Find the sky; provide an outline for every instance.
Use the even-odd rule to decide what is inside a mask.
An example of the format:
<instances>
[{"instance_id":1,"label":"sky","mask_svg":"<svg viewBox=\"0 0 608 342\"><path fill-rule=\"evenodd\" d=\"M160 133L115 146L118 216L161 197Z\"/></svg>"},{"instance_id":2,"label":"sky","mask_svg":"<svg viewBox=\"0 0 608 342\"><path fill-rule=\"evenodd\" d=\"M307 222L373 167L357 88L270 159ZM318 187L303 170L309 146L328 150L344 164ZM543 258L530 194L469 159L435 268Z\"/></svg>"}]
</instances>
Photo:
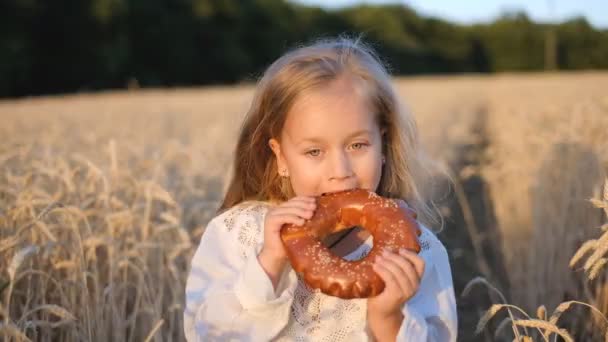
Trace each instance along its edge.
<instances>
[{"instance_id":1,"label":"sky","mask_svg":"<svg viewBox=\"0 0 608 342\"><path fill-rule=\"evenodd\" d=\"M608 29L608 0L485 0L464 0L460 1L446 0L372 0L365 1L359 0L294 0L295 2L327 8L334 8L354 5L362 3L374 4L391 3L399 3L409 5L421 14L439 17L455 22L467 24L477 22L486 22L491 21L504 11L518 9L524 10L532 20L541 22L556 21L560 22L575 16L583 16L596 28Z\"/></svg>"}]
</instances>

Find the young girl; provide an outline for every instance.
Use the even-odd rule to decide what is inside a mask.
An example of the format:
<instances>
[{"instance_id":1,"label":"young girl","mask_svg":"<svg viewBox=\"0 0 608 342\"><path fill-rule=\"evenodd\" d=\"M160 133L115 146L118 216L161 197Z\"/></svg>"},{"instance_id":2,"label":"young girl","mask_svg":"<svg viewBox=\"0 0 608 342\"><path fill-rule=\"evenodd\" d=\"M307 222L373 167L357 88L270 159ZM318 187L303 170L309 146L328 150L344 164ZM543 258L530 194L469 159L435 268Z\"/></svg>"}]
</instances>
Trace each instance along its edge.
<instances>
[{"instance_id":1,"label":"young girl","mask_svg":"<svg viewBox=\"0 0 608 342\"><path fill-rule=\"evenodd\" d=\"M403 199L418 212L420 221L430 213L419 192L421 162L414 119L406 112L401 111L389 76L371 50L357 41L340 39L320 42L293 50L280 58L270 66L259 83L253 101L242 128L236 149L234 173L218 215L210 221L194 257L186 288L185 331L188 340L289 341L456 341L457 319L451 272L446 250L432 232L422 225L422 233L419 238L422 249L418 255L408 251L387 251L375 261L374 271L385 281L385 290L377 297L346 300L326 295L308 286L291 268L279 235L283 224L302 224L313 215L316 205L314 197L324 193L354 188L372 190L385 197ZM373 245L372 236L364 229L356 227L329 237L323 242L335 253L348 261L363 258Z\"/></svg>"}]
</instances>

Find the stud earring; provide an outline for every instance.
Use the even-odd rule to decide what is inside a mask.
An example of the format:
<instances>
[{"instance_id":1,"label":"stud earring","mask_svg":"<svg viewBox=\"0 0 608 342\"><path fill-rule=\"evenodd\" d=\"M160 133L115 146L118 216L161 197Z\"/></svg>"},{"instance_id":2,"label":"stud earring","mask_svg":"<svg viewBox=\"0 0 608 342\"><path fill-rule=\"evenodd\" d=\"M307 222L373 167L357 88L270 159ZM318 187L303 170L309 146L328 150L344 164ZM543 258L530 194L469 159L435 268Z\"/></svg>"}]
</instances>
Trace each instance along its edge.
<instances>
[{"instance_id":1,"label":"stud earring","mask_svg":"<svg viewBox=\"0 0 608 342\"><path fill-rule=\"evenodd\" d=\"M385 164L386 160L386 159L383 155L382 160L382 164Z\"/></svg>"}]
</instances>

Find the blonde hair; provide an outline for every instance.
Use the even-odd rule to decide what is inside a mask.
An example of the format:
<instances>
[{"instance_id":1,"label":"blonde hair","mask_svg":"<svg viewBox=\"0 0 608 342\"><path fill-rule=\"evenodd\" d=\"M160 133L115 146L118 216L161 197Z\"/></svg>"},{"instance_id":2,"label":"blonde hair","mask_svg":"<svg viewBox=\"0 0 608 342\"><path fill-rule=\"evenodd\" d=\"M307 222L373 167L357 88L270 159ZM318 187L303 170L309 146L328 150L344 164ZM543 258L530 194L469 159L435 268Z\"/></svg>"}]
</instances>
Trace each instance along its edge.
<instances>
[{"instance_id":1,"label":"blonde hair","mask_svg":"<svg viewBox=\"0 0 608 342\"><path fill-rule=\"evenodd\" d=\"M417 212L422 221L435 221L435 213L421 196L421 184L429 179L425 175L424 158L419 147L419 136L414 118L399 103L388 72L372 49L357 39L341 38L320 40L310 45L296 48L276 60L266 71L258 83L254 97L241 129L235 152L234 171L219 212L248 200L284 201L294 196L289 180L279 175L275 156L268 144L269 139L279 137L290 108L304 91L322 86L344 75L352 76L366 86L370 102L375 109L380 129L384 131L383 152L386 158L377 192L381 196L405 199Z\"/></svg>"}]
</instances>

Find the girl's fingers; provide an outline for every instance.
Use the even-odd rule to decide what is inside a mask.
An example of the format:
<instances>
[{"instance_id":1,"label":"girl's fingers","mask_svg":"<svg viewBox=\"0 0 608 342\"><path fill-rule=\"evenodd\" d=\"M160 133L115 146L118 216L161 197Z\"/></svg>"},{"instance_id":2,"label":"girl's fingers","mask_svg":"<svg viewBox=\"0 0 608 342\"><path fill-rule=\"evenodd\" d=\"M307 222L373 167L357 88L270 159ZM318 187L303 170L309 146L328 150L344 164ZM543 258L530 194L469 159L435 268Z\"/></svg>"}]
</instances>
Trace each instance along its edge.
<instances>
[{"instance_id":1,"label":"girl's fingers","mask_svg":"<svg viewBox=\"0 0 608 342\"><path fill-rule=\"evenodd\" d=\"M406 249L401 249L400 251L399 249L399 254L403 256L409 260L414 267L415 270L418 275L419 279L422 279L424 273L425 267L425 262L420 256L413 252Z\"/></svg>"},{"instance_id":2,"label":"girl's fingers","mask_svg":"<svg viewBox=\"0 0 608 342\"><path fill-rule=\"evenodd\" d=\"M297 202L305 204L316 203L316 199L314 197L302 196L297 196L299 197L294 197L289 200L285 202L283 202L283 204L287 204L295 202Z\"/></svg>"},{"instance_id":3,"label":"girl's fingers","mask_svg":"<svg viewBox=\"0 0 608 342\"><path fill-rule=\"evenodd\" d=\"M299 216L305 219L310 219L313 215L316 208L316 202L313 202L314 198L300 197L296 197L281 204L273 209L272 215L276 215L291 214Z\"/></svg>"},{"instance_id":4,"label":"girl's fingers","mask_svg":"<svg viewBox=\"0 0 608 342\"><path fill-rule=\"evenodd\" d=\"M296 199L309 200L315 200L315 197L313 196L305 196L301 195L303 196L295 196L289 199L290 200Z\"/></svg>"},{"instance_id":5,"label":"girl's fingers","mask_svg":"<svg viewBox=\"0 0 608 342\"><path fill-rule=\"evenodd\" d=\"M314 202L299 201L296 201L292 202L287 202L283 205L278 208L291 208L293 207L300 208L308 210L312 210L316 209L316 203Z\"/></svg>"},{"instance_id":6,"label":"girl's fingers","mask_svg":"<svg viewBox=\"0 0 608 342\"><path fill-rule=\"evenodd\" d=\"M314 212L312 209L297 207L279 207L281 208L276 208L271 215L273 216L280 215L294 215L300 217L304 219L309 219L313 216Z\"/></svg>"},{"instance_id":7,"label":"girl's fingers","mask_svg":"<svg viewBox=\"0 0 608 342\"><path fill-rule=\"evenodd\" d=\"M396 260L401 258L395 255L394 255L381 258L381 265L385 268L392 274L397 286L398 286L403 294L407 294L417 287L418 282L416 273L412 265L410 265L408 261L402 259L400 263Z\"/></svg>"},{"instance_id":8,"label":"girl's fingers","mask_svg":"<svg viewBox=\"0 0 608 342\"><path fill-rule=\"evenodd\" d=\"M314 198L302 197L295 197L290 200L279 205L277 208L294 207L299 207L308 209L312 209L316 208L316 201Z\"/></svg>"},{"instance_id":9,"label":"girl's fingers","mask_svg":"<svg viewBox=\"0 0 608 342\"><path fill-rule=\"evenodd\" d=\"M392 288L390 287L395 287L400 288L394 275L381 263L376 262L373 266L374 271L380 276L385 283L385 290Z\"/></svg>"},{"instance_id":10,"label":"girl's fingers","mask_svg":"<svg viewBox=\"0 0 608 342\"><path fill-rule=\"evenodd\" d=\"M283 225L288 223L300 226L304 224L306 220L297 215L288 213L284 213L286 214L275 214L273 218L275 222L280 223L277 226L279 232Z\"/></svg>"},{"instance_id":11,"label":"girl's fingers","mask_svg":"<svg viewBox=\"0 0 608 342\"><path fill-rule=\"evenodd\" d=\"M409 276L417 283L419 283L421 278L413 263L407 258L395 253L388 253L383 255L385 259L389 259L394 263Z\"/></svg>"}]
</instances>

